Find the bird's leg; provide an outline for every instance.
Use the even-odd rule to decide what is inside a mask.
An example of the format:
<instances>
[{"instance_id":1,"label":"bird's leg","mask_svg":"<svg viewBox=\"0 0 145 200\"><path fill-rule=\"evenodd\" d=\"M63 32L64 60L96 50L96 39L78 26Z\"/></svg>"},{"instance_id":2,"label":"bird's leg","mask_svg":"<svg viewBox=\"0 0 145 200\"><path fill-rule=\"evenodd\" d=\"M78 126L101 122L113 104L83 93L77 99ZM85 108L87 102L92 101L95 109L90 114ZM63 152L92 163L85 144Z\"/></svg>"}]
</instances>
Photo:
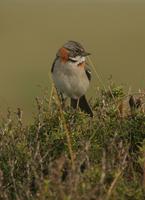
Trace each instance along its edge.
<instances>
[{"instance_id":1,"label":"bird's leg","mask_svg":"<svg viewBox=\"0 0 145 200\"><path fill-rule=\"evenodd\" d=\"M79 99L80 101L79 97L77 100L77 103L76 110L80 109L79 108Z\"/></svg>"}]
</instances>

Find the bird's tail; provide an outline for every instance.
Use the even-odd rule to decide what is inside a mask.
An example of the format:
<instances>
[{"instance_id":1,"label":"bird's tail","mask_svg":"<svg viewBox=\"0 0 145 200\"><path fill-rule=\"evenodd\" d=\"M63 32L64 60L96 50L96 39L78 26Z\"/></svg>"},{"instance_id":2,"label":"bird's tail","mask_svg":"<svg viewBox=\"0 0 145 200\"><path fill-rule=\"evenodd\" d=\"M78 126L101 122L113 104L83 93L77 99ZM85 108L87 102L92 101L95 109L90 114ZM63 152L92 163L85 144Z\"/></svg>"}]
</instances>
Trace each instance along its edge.
<instances>
[{"instance_id":1,"label":"bird's tail","mask_svg":"<svg viewBox=\"0 0 145 200\"><path fill-rule=\"evenodd\" d=\"M77 108L77 104L80 108L81 110L82 111L90 115L90 117L93 117L93 113L92 110L89 105L85 96L84 94L83 96L81 96L79 100L75 99L72 99L71 97L71 106L75 109Z\"/></svg>"}]
</instances>

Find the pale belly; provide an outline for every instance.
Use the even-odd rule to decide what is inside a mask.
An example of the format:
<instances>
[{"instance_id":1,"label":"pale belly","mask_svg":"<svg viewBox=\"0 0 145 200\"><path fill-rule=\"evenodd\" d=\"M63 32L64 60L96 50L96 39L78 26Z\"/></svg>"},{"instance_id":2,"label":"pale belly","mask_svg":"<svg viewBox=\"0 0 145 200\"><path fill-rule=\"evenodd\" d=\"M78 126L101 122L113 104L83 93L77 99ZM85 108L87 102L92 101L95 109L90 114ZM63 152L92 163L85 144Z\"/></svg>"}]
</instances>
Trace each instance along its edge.
<instances>
[{"instance_id":1,"label":"pale belly","mask_svg":"<svg viewBox=\"0 0 145 200\"><path fill-rule=\"evenodd\" d=\"M85 94L89 86L89 81L86 74L85 70L75 66L74 68L67 67L67 69L61 68L61 66L56 70L54 70L53 75L53 79L57 89L61 92L65 94L67 96L76 99L80 97Z\"/></svg>"}]
</instances>

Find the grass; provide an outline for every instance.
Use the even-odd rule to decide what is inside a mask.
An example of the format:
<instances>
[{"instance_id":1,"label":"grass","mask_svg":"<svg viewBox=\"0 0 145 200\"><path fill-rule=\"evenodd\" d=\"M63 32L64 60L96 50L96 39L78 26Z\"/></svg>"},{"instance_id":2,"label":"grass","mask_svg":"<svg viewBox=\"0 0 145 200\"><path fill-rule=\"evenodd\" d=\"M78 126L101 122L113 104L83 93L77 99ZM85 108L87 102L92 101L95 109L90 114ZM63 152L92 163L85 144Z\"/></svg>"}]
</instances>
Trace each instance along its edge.
<instances>
[{"instance_id":1,"label":"grass","mask_svg":"<svg viewBox=\"0 0 145 200\"><path fill-rule=\"evenodd\" d=\"M121 87L110 86L107 92L100 89L96 92L96 97L90 103L94 112L94 118L92 119L80 111L76 112L69 107L62 111L55 95L51 100L51 107L47 96L36 99L37 112L34 118L33 123L27 126L23 124L22 112L19 108L16 113L8 111L7 118L1 119L0 132L0 199L13 200L43 200L47 199L51 200L75 200L138 200L145 199L145 114L142 109L143 101L138 109L136 104L129 104L126 95ZM123 104L126 99L126 105ZM138 100L134 98L134 101Z\"/></svg>"}]
</instances>

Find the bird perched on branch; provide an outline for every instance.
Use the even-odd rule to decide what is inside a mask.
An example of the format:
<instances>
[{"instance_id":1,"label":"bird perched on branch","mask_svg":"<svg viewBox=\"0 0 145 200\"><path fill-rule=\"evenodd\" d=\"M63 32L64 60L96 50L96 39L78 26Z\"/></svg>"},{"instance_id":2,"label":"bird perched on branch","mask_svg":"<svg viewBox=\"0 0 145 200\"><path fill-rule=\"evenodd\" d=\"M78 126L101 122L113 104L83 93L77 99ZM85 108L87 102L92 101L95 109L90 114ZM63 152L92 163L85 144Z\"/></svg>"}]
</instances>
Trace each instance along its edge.
<instances>
[{"instance_id":1,"label":"bird perched on branch","mask_svg":"<svg viewBox=\"0 0 145 200\"><path fill-rule=\"evenodd\" d=\"M92 117L93 113L86 99L85 94L89 86L89 85L91 78L91 71L90 71L86 62L86 56L90 56L90 53L86 52L82 45L80 43L73 41L69 41L63 45L58 51L57 53L51 69L52 77L54 81L55 85L57 89L61 94L71 98L71 106L75 109L79 106L81 110L88 114Z\"/></svg>"}]
</instances>

